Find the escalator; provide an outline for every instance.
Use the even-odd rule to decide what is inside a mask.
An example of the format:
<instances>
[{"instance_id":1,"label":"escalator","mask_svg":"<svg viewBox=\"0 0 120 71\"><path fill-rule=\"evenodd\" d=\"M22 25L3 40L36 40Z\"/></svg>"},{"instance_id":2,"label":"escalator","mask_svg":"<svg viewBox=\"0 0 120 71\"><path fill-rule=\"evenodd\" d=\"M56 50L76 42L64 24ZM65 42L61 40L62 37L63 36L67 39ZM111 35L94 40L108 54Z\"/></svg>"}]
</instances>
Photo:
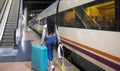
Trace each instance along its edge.
<instances>
[{"instance_id":1,"label":"escalator","mask_svg":"<svg viewBox=\"0 0 120 71\"><path fill-rule=\"evenodd\" d=\"M14 48L15 44L15 37L16 33L15 32L18 25L19 13L20 0L12 0L12 6L11 6L9 14L7 20L4 30L2 38L0 45L0 48Z\"/></svg>"}]
</instances>

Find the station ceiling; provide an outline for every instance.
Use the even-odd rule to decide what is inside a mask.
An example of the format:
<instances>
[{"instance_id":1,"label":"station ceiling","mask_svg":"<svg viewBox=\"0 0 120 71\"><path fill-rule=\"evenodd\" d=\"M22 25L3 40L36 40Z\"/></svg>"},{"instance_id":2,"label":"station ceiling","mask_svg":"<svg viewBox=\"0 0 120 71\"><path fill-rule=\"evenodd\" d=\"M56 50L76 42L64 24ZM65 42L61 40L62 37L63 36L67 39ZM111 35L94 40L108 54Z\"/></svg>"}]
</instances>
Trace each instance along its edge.
<instances>
[{"instance_id":1,"label":"station ceiling","mask_svg":"<svg viewBox=\"0 0 120 71\"><path fill-rule=\"evenodd\" d=\"M49 6L57 0L23 0L23 7L27 6L28 10L28 14L33 14L33 13L37 14L41 12Z\"/></svg>"}]
</instances>

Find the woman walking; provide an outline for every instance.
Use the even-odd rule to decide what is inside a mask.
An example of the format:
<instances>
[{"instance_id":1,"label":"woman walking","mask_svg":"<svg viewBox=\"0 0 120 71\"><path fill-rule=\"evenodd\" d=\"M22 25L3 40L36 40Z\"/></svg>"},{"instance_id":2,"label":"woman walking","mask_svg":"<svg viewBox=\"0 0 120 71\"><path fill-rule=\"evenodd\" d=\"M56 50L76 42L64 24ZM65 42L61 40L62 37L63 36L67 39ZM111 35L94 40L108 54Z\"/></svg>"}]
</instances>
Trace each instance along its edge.
<instances>
[{"instance_id":1,"label":"woman walking","mask_svg":"<svg viewBox=\"0 0 120 71\"><path fill-rule=\"evenodd\" d=\"M44 43L44 39L45 41L45 43L48 49L48 57L50 65L50 69L51 71L55 68L53 64L53 51L56 44L57 39L59 44L60 43L60 39L59 35L56 24L55 23L53 20L54 19L48 18L47 19L47 24L44 25L43 30L41 42L41 45L45 44Z\"/></svg>"}]
</instances>

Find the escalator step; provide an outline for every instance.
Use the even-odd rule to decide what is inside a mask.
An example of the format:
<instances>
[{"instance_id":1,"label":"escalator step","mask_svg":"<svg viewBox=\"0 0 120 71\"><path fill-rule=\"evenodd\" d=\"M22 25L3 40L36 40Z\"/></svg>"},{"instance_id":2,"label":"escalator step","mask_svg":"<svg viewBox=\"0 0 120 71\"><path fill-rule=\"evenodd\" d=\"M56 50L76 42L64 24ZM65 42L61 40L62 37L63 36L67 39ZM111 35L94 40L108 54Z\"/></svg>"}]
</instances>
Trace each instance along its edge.
<instances>
[{"instance_id":1,"label":"escalator step","mask_svg":"<svg viewBox=\"0 0 120 71\"><path fill-rule=\"evenodd\" d=\"M14 46L12 45L4 45L6 46L2 45L1 44L0 48L14 48Z\"/></svg>"},{"instance_id":2,"label":"escalator step","mask_svg":"<svg viewBox=\"0 0 120 71\"><path fill-rule=\"evenodd\" d=\"M2 37L7 36L14 36L14 33L6 33L2 34L5 36Z\"/></svg>"},{"instance_id":3,"label":"escalator step","mask_svg":"<svg viewBox=\"0 0 120 71\"><path fill-rule=\"evenodd\" d=\"M14 43L14 39L8 38L6 39L4 39L0 42L3 43Z\"/></svg>"},{"instance_id":4,"label":"escalator step","mask_svg":"<svg viewBox=\"0 0 120 71\"><path fill-rule=\"evenodd\" d=\"M9 36L5 35L4 34L3 39L13 39L15 37L13 36Z\"/></svg>"}]
</instances>

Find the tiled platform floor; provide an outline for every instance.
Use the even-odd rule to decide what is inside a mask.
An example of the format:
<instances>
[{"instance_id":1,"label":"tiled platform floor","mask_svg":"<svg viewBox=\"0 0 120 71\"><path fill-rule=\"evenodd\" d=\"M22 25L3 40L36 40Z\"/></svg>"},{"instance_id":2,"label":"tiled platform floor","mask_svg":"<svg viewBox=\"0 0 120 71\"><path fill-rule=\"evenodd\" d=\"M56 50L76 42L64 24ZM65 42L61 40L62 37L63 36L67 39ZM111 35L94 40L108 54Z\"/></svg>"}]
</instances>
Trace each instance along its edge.
<instances>
[{"instance_id":1,"label":"tiled platform floor","mask_svg":"<svg viewBox=\"0 0 120 71\"><path fill-rule=\"evenodd\" d=\"M29 62L9 62L5 63L0 63L0 71L35 71L31 69L31 63Z\"/></svg>"}]
</instances>

